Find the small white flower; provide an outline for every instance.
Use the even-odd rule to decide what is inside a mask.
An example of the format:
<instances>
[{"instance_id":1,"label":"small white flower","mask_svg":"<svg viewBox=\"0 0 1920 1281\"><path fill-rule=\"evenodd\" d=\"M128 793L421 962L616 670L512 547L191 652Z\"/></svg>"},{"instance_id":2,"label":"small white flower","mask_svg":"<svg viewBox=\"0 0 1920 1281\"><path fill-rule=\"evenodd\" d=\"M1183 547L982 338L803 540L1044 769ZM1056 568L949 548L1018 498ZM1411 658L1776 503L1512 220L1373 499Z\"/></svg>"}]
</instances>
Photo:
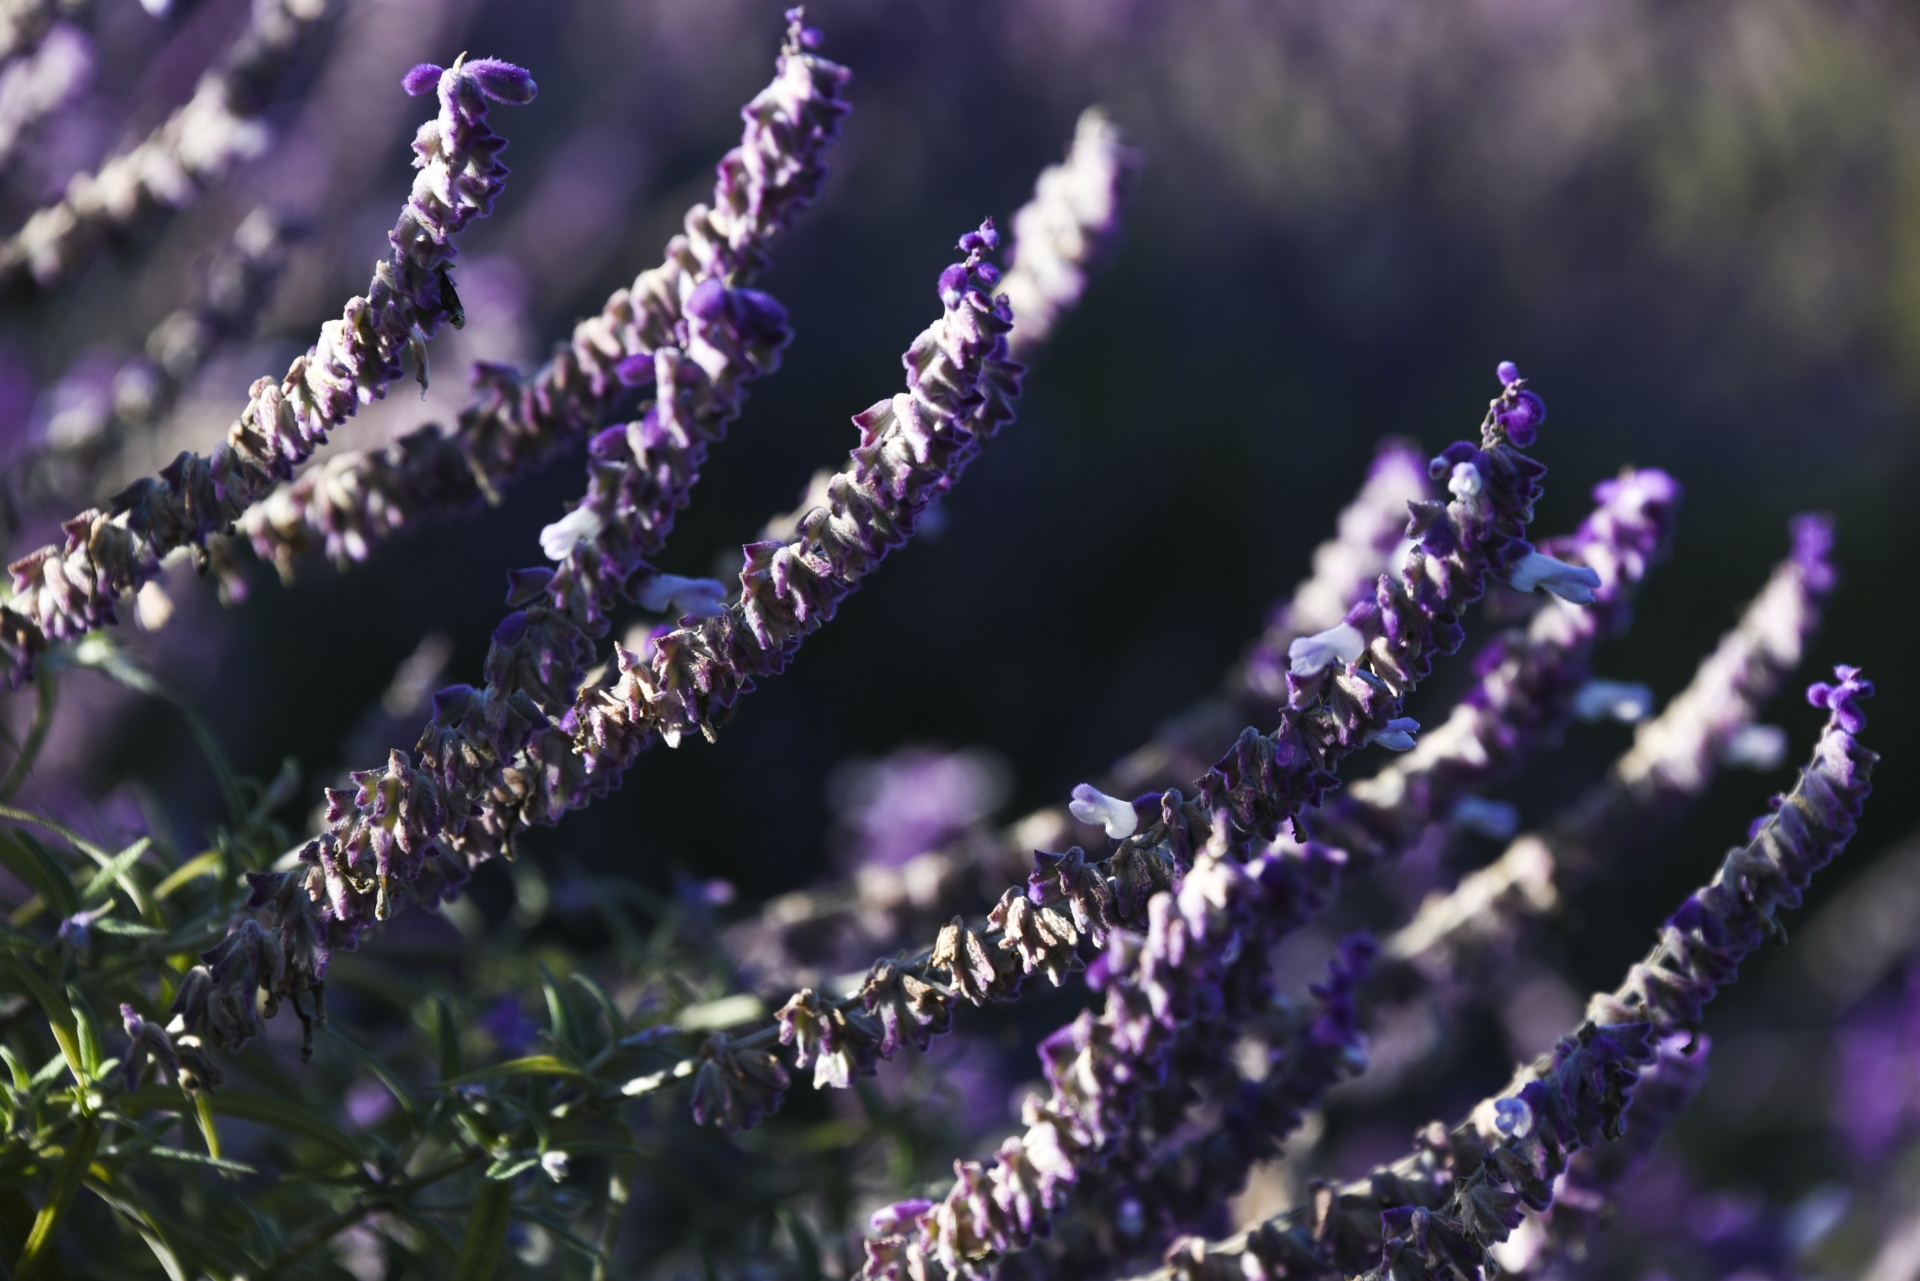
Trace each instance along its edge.
<instances>
[{"instance_id":1,"label":"small white flower","mask_svg":"<svg viewBox=\"0 0 1920 1281\"><path fill-rule=\"evenodd\" d=\"M1356 661L1365 650L1365 637L1357 628L1344 622L1324 631L1292 641L1288 651L1292 673L1297 676L1311 676L1336 663L1343 665Z\"/></svg>"},{"instance_id":2,"label":"small white flower","mask_svg":"<svg viewBox=\"0 0 1920 1281\"><path fill-rule=\"evenodd\" d=\"M1578 719L1591 722L1613 720L1628 723L1638 723L1652 713L1653 693L1646 684L1594 679L1588 681L1575 696L1573 711Z\"/></svg>"},{"instance_id":3,"label":"small white flower","mask_svg":"<svg viewBox=\"0 0 1920 1281\"><path fill-rule=\"evenodd\" d=\"M1069 810L1076 819L1084 823L1102 825L1110 839L1117 841L1124 840L1135 833L1138 825L1138 815L1131 802L1108 795L1087 784L1080 784L1073 789Z\"/></svg>"},{"instance_id":4,"label":"small white flower","mask_svg":"<svg viewBox=\"0 0 1920 1281\"><path fill-rule=\"evenodd\" d=\"M553 1182L558 1183L565 1180L569 1171L569 1154L563 1150L552 1150L543 1154L540 1159L540 1166Z\"/></svg>"},{"instance_id":5,"label":"small white flower","mask_svg":"<svg viewBox=\"0 0 1920 1281\"><path fill-rule=\"evenodd\" d=\"M1511 571L1510 584L1515 590L1525 593L1541 587L1566 601L1576 604L1591 604L1594 600L1593 591L1601 585L1599 575L1590 568L1572 565L1538 552L1532 552Z\"/></svg>"},{"instance_id":6,"label":"small white flower","mask_svg":"<svg viewBox=\"0 0 1920 1281\"><path fill-rule=\"evenodd\" d=\"M659 574L639 590L638 603L649 611L710 618L726 611L727 587L718 580L703 578L690 578L669 574Z\"/></svg>"},{"instance_id":7,"label":"small white flower","mask_svg":"<svg viewBox=\"0 0 1920 1281\"><path fill-rule=\"evenodd\" d=\"M1768 772L1780 768L1787 756L1788 738L1784 727L1768 724L1752 724L1741 727L1730 737L1722 751L1722 763L1730 768L1744 768L1759 772Z\"/></svg>"},{"instance_id":8,"label":"small white flower","mask_svg":"<svg viewBox=\"0 0 1920 1281\"><path fill-rule=\"evenodd\" d=\"M1516 807L1509 803L1470 796L1461 800L1452 811L1451 822L1456 827L1498 841L1510 840L1519 828L1519 816Z\"/></svg>"},{"instance_id":9,"label":"small white flower","mask_svg":"<svg viewBox=\"0 0 1920 1281\"><path fill-rule=\"evenodd\" d=\"M578 544L595 541L605 527L605 521L593 510L584 506L575 509L558 521L543 528L540 537L543 553L550 559L563 562Z\"/></svg>"},{"instance_id":10,"label":"small white flower","mask_svg":"<svg viewBox=\"0 0 1920 1281\"><path fill-rule=\"evenodd\" d=\"M1479 494L1483 488L1483 481L1480 473L1474 463L1463 461L1454 466L1448 485L1449 492L1457 499L1464 502Z\"/></svg>"},{"instance_id":11,"label":"small white flower","mask_svg":"<svg viewBox=\"0 0 1920 1281\"><path fill-rule=\"evenodd\" d=\"M1408 751L1413 749L1415 745L1414 735L1420 728L1418 721L1412 718L1402 717L1390 720L1383 729L1372 736L1371 742L1394 751Z\"/></svg>"}]
</instances>

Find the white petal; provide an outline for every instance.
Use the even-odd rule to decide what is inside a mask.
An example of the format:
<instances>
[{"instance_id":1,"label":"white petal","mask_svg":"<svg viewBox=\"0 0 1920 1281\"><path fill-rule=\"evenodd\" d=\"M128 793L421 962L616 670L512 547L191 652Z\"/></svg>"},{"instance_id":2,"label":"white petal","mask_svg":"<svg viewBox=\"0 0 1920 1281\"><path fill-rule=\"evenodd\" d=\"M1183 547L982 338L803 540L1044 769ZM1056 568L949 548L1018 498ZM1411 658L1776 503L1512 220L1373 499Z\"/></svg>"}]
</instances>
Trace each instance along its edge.
<instances>
[{"instance_id":1,"label":"white petal","mask_svg":"<svg viewBox=\"0 0 1920 1281\"><path fill-rule=\"evenodd\" d=\"M560 520L545 527L540 536L543 553L550 559L557 561L565 560L575 547L584 542L590 542L597 538L604 528L604 520L588 507L579 507L570 512Z\"/></svg>"},{"instance_id":2,"label":"white petal","mask_svg":"<svg viewBox=\"0 0 1920 1281\"><path fill-rule=\"evenodd\" d=\"M1591 569L1566 563L1538 552L1532 552L1511 571L1510 584L1517 591L1528 592L1541 587L1562 599L1577 604L1591 604L1594 599L1593 591L1601 585L1599 575Z\"/></svg>"},{"instance_id":3,"label":"white petal","mask_svg":"<svg viewBox=\"0 0 1920 1281\"><path fill-rule=\"evenodd\" d=\"M1074 788L1069 806L1071 814L1081 822L1103 826L1109 838L1117 841L1126 839L1134 833L1138 825L1138 814L1130 802L1108 795L1085 783Z\"/></svg>"},{"instance_id":4,"label":"white petal","mask_svg":"<svg viewBox=\"0 0 1920 1281\"><path fill-rule=\"evenodd\" d=\"M1365 637L1357 628L1344 622L1314 635L1295 639L1288 650L1292 674L1299 676L1311 676L1336 663L1344 665L1356 661L1365 650Z\"/></svg>"}]
</instances>

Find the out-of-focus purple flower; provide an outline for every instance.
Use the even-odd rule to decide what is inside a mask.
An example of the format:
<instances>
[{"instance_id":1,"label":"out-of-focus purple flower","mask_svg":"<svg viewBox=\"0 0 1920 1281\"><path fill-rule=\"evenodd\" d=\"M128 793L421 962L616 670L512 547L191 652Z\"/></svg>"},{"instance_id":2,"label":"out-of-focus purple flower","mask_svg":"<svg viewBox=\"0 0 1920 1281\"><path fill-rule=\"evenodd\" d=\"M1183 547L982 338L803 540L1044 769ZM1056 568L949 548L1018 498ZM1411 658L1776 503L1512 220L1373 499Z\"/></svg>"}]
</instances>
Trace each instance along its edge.
<instances>
[{"instance_id":1,"label":"out-of-focus purple flower","mask_svg":"<svg viewBox=\"0 0 1920 1281\"><path fill-rule=\"evenodd\" d=\"M374 1128L395 1110L394 1096L384 1083L371 1079L360 1079L347 1088L343 1101L343 1108L350 1123L356 1130L368 1130Z\"/></svg>"},{"instance_id":2,"label":"out-of-focus purple flower","mask_svg":"<svg viewBox=\"0 0 1920 1281\"><path fill-rule=\"evenodd\" d=\"M526 1014L518 998L510 993L497 998L490 1006L478 1025L506 1055L513 1056L523 1055L533 1045L538 1034L538 1027Z\"/></svg>"},{"instance_id":3,"label":"out-of-focus purple flower","mask_svg":"<svg viewBox=\"0 0 1920 1281\"><path fill-rule=\"evenodd\" d=\"M1895 997L1872 1000L1849 1014L1834 1033L1836 1076L1832 1105L1833 1121L1860 1160L1872 1163L1886 1154L1895 1144L1920 1131L1920 963L1907 971L1904 992Z\"/></svg>"},{"instance_id":4,"label":"out-of-focus purple flower","mask_svg":"<svg viewBox=\"0 0 1920 1281\"><path fill-rule=\"evenodd\" d=\"M911 746L874 761L853 761L838 766L828 780L829 797L847 839L852 865L860 867L896 867L959 836L990 816L1005 797L1008 783L1006 768L996 757L981 751L948 751Z\"/></svg>"},{"instance_id":5,"label":"out-of-focus purple flower","mask_svg":"<svg viewBox=\"0 0 1920 1281\"><path fill-rule=\"evenodd\" d=\"M1099 261L1113 250L1120 234L1122 209L1133 175L1141 163L1139 153L1125 144L1118 128L1096 107L1082 113L1065 163L1044 169L1036 184L1034 198L1016 213L1011 223L1014 240L1002 286L1016 320L1008 341L1013 357L1024 362L1048 342L1061 316L1076 305Z\"/></svg>"},{"instance_id":6,"label":"out-of-focus purple flower","mask_svg":"<svg viewBox=\"0 0 1920 1281\"><path fill-rule=\"evenodd\" d=\"M312 27L326 14L326 0L262 0L252 5L249 23L216 66L201 78L192 97L138 144L109 158L93 172L76 175L68 181L61 199L31 215L22 228L0 246L0 278L49 286L83 265L111 235L127 231L160 210L188 206L241 161L255 157L269 147L272 137L264 116L272 98L267 90L282 78Z\"/></svg>"}]
</instances>

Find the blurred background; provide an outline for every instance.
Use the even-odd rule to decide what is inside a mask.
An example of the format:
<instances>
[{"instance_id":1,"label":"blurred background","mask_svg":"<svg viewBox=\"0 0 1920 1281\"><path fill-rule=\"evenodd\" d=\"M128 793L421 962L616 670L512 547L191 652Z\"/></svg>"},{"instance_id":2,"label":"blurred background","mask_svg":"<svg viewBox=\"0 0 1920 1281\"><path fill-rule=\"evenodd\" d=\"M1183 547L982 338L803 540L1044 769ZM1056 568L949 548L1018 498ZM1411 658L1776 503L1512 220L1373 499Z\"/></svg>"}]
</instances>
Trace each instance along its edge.
<instances>
[{"instance_id":1,"label":"blurred background","mask_svg":"<svg viewBox=\"0 0 1920 1281\"><path fill-rule=\"evenodd\" d=\"M739 547L856 440L848 416L898 389L904 344L935 315L934 281L960 231L1019 206L1088 103L1103 103L1145 154L1124 244L1030 374L1019 418L946 504L942 530L899 555L709 744L653 752L617 797L527 841L530 859L667 888L679 874L733 885L736 912L828 873L847 763L922 744L977 751L1004 817L1062 799L1211 688L1298 577L1386 434L1438 448L1475 429L1503 358L1517 362L1552 410L1535 453L1551 467L1539 532L1571 530L1596 483L1626 464L1667 468L1687 487L1674 557L1649 580L1632 634L1601 655L1600 673L1672 695L1785 551L1792 512L1834 512L1844 579L1803 678L1845 660L1879 681L1869 741L1885 754L1862 836L1810 902L1813 918L1916 827L1914 538L1920 459L1920 10L1883 0L1718 2L1105 0L823 1L807 8L827 54L853 69L853 108L824 199L779 246L764 287L790 310L798 336L709 467L661 568L726 577ZM756 0L364 0L337 4L277 92L267 150L178 216L155 220L62 289L12 300L0 321L0 431L17 457L144 336L251 208L268 203L310 224L258 336L214 361L161 432L131 441L102 471L103 493L219 436L257 375L278 370L365 280L410 180L410 134L424 113L397 85L409 65L470 51L527 65L541 84L536 103L496 114L514 174L495 212L461 243L467 329L438 338L427 404L407 384L340 436L366 446L459 408L472 359L534 364L609 292L652 263L739 133L738 107L766 80L782 27L778 4ZM176 576L171 624L136 643L256 778L298 763L297 815L342 768L376 765L418 725L370 716L410 654L452 681L476 680L509 566L539 563L538 532L582 486L573 460L515 487L498 509L406 535L348 575L313 562L289 585L249 562L245 603L223 609L211 583ZM1711 1181L1799 1205L1861 1159L1822 1109L1842 1068L1825 1029L1836 1013L1806 954L1770 955L1715 1015L1718 1069L1681 1141L1685 1163ZM125 0L98 0L84 19L92 63L14 158L0 191L7 228L177 106L246 19L246 0L179 0L160 18ZM202 829L219 796L175 717L77 672L54 732L73 814ZM1572 982L1607 986L1790 774L1732 774L1660 848L1562 924ZM1584 726L1503 795L1538 821L1600 773L1630 739L1626 726ZM1499 1049L1479 1074L1461 1074L1353 1142L1357 1162L1494 1085ZM1893 1001L1919 922L1844 999ZM1469 674L1459 661L1423 690L1414 715L1436 719ZM1776 714L1802 752L1818 714L1785 696ZM474 891L484 912L511 901L504 871ZM50 534L29 516L12 555Z\"/></svg>"}]
</instances>

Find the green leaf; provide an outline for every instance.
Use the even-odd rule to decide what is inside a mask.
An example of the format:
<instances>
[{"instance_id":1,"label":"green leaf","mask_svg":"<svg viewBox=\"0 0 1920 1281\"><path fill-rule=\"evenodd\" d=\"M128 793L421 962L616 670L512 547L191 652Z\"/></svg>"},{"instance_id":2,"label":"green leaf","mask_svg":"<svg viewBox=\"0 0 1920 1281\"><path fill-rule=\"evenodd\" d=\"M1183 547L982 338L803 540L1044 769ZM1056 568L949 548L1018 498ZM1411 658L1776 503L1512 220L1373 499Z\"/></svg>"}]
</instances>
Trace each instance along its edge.
<instances>
[{"instance_id":1,"label":"green leaf","mask_svg":"<svg viewBox=\"0 0 1920 1281\"><path fill-rule=\"evenodd\" d=\"M321 1145L357 1167L366 1158L358 1143L337 1126L304 1106L290 1100L228 1086L199 1096L216 1114L261 1124ZM150 1110L184 1112L195 1105L178 1087L155 1085L132 1092L120 1099L120 1109L135 1114Z\"/></svg>"},{"instance_id":2,"label":"green leaf","mask_svg":"<svg viewBox=\"0 0 1920 1281\"><path fill-rule=\"evenodd\" d=\"M195 1151L162 1144L133 1148L112 1147L102 1150L102 1155L116 1157L125 1160L152 1160L202 1165L237 1175L254 1175L259 1173L258 1169L247 1164Z\"/></svg>"},{"instance_id":3,"label":"green leaf","mask_svg":"<svg viewBox=\"0 0 1920 1281\"><path fill-rule=\"evenodd\" d=\"M78 1047L88 1077L97 1079L101 1074L104 1055L103 1043L98 1023L83 996L76 987L69 985L67 989L68 1000L75 1017Z\"/></svg>"},{"instance_id":4,"label":"green leaf","mask_svg":"<svg viewBox=\"0 0 1920 1281\"><path fill-rule=\"evenodd\" d=\"M584 1075L576 1067L551 1054L541 1054L521 1057L459 1076L443 1080L438 1084L443 1088L518 1076L561 1076L584 1080Z\"/></svg>"},{"instance_id":5,"label":"green leaf","mask_svg":"<svg viewBox=\"0 0 1920 1281\"><path fill-rule=\"evenodd\" d=\"M36 963L0 951L0 972L9 976L41 1006L49 1021L49 1027L69 1068L78 1080L84 1082L88 1079L72 1010L42 974Z\"/></svg>"},{"instance_id":6,"label":"green leaf","mask_svg":"<svg viewBox=\"0 0 1920 1281\"><path fill-rule=\"evenodd\" d=\"M431 1011L431 1031L435 1041L439 1060L439 1072L443 1081L456 1080L461 1074L461 1057L458 1028L450 1001L443 995L435 994Z\"/></svg>"},{"instance_id":7,"label":"green leaf","mask_svg":"<svg viewBox=\"0 0 1920 1281\"><path fill-rule=\"evenodd\" d=\"M83 1117L61 1163L19 1256L14 1272L15 1281L27 1281L50 1274L46 1263L54 1257L51 1253L51 1241L59 1220L78 1189L93 1159L99 1138L98 1124L90 1117Z\"/></svg>"},{"instance_id":8,"label":"green leaf","mask_svg":"<svg viewBox=\"0 0 1920 1281\"><path fill-rule=\"evenodd\" d=\"M512 1184L504 1182L487 1181L481 1184L470 1212L465 1238L451 1281L493 1281L505 1248L512 1209Z\"/></svg>"},{"instance_id":9,"label":"green leaf","mask_svg":"<svg viewBox=\"0 0 1920 1281\"><path fill-rule=\"evenodd\" d=\"M66 868L43 846L15 831L0 829L0 863L33 890L63 918L73 915L80 907L79 895Z\"/></svg>"},{"instance_id":10,"label":"green leaf","mask_svg":"<svg viewBox=\"0 0 1920 1281\"><path fill-rule=\"evenodd\" d=\"M540 1164L539 1155L517 1154L510 1153L495 1159L486 1170L484 1176L487 1180L498 1182L510 1180L519 1174Z\"/></svg>"},{"instance_id":11,"label":"green leaf","mask_svg":"<svg viewBox=\"0 0 1920 1281\"><path fill-rule=\"evenodd\" d=\"M546 967L542 965L540 969L543 991L550 1021L548 1037L555 1046L564 1050L576 1061L583 1056L575 1019L562 991Z\"/></svg>"},{"instance_id":12,"label":"green leaf","mask_svg":"<svg viewBox=\"0 0 1920 1281\"><path fill-rule=\"evenodd\" d=\"M82 901L90 903L106 897L117 882L127 888L136 909L142 906L142 897L136 885L131 885L128 875L131 869L146 853L152 844L151 838L143 836L98 867L81 891Z\"/></svg>"},{"instance_id":13,"label":"green leaf","mask_svg":"<svg viewBox=\"0 0 1920 1281\"><path fill-rule=\"evenodd\" d=\"M615 1043L627 1035L626 1021L612 998L596 980L584 973L576 973L570 976L574 982L584 989L601 1009L608 1025Z\"/></svg>"},{"instance_id":14,"label":"green leaf","mask_svg":"<svg viewBox=\"0 0 1920 1281\"><path fill-rule=\"evenodd\" d=\"M217 875L222 869L224 861L219 850L208 850L181 864L160 881L153 891L152 897L158 901L163 901L185 885L205 875Z\"/></svg>"}]
</instances>

